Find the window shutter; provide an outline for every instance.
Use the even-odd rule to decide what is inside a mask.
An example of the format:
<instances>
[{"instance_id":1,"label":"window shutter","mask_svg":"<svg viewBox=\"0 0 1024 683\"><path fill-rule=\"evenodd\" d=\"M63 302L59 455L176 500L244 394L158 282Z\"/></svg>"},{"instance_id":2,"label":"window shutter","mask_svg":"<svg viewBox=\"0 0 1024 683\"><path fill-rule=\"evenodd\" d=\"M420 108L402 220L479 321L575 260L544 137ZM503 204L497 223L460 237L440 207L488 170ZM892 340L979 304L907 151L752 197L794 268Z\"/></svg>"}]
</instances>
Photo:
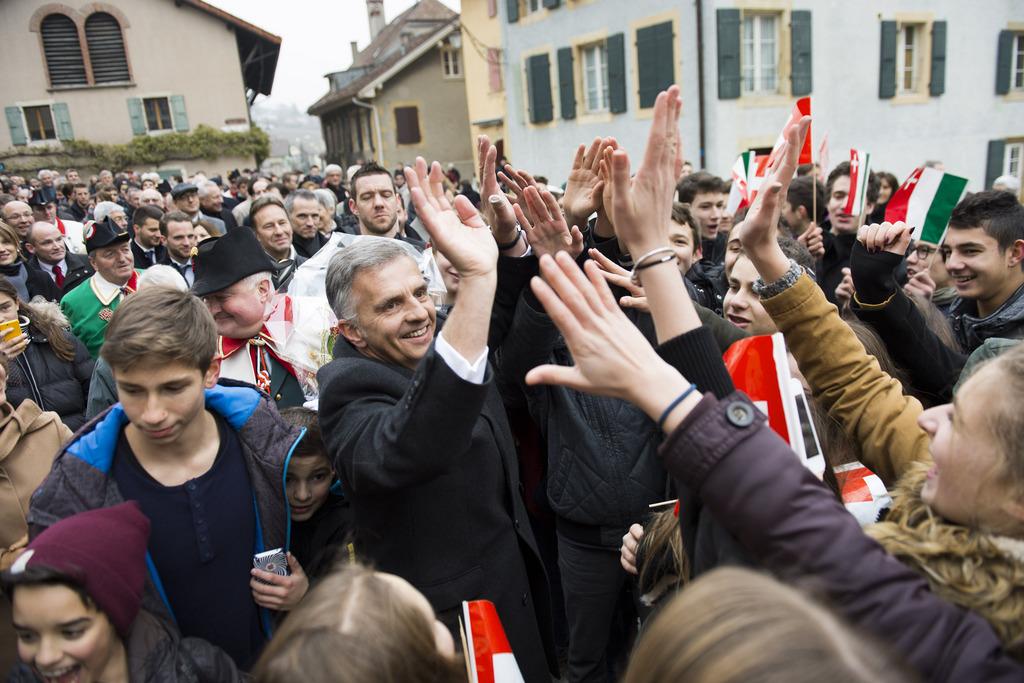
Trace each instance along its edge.
<instances>
[{"instance_id":1,"label":"window shutter","mask_svg":"<svg viewBox=\"0 0 1024 683\"><path fill-rule=\"evenodd\" d=\"M506 6L507 19L508 23L514 23L518 21L519 17L519 0L505 0Z\"/></svg>"},{"instance_id":2,"label":"window shutter","mask_svg":"<svg viewBox=\"0 0 1024 683\"><path fill-rule=\"evenodd\" d=\"M879 99L885 99L894 98L896 91L897 26L895 21L881 21L879 89Z\"/></svg>"},{"instance_id":3,"label":"window shutter","mask_svg":"<svg viewBox=\"0 0 1024 683\"><path fill-rule=\"evenodd\" d=\"M811 12L807 10L793 10L791 14L791 93L794 97L809 95L812 91L812 35Z\"/></svg>"},{"instance_id":4,"label":"window shutter","mask_svg":"<svg viewBox=\"0 0 1024 683\"><path fill-rule=\"evenodd\" d=\"M527 74L529 101L529 118L531 123L541 123L551 121L553 117L553 108L551 91L549 58L547 53L529 57L528 61Z\"/></svg>"},{"instance_id":5,"label":"window shutter","mask_svg":"<svg viewBox=\"0 0 1024 683\"><path fill-rule=\"evenodd\" d=\"M998 41L997 65L996 84L996 93L1002 95L1009 94L1011 80L1013 44L1015 33L1009 30L1003 30L999 32Z\"/></svg>"},{"instance_id":6,"label":"window shutter","mask_svg":"<svg viewBox=\"0 0 1024 683\"><path fill-rule=\"evenodd\" d=\"M930 96L938 96L944 94L945 80L947 21L934 21L932 27L931 64L929 90Z\"/></svg>"},{"instance_id":7,"label":"window shutter","mask_svg":"<svg viewBox=\"0 0 1024 683\"><path fill-rule=\"evenodd\" d=\"M573 51L571 47L559 48L557 53L560 99L561 117L568 120L576 118L576 105L574 87L573 56Z\"/></svg>"},{"instance_id":8,"label":"window shutter","mask_svg":"<svg viewBox=\"0 0 1024 683\"><path fill-rule=\"evenodd\" d=\"M988 148L984 189L986 190L991 188L996 178L1003 174L1005 149L1005 140L991 140L988 144Z\"/></svg>"},{"instance_id":9,"label":"window shutter","mask_svg":"<svg viewBox=\"0 0 1024 683\"><path fill-rule=\"evenodd\" d=\"M28 140L20 107L14 106L7 106L5 109L6 118L10 133L12 144L16 146L27 144Z\"/></svg>"},{"instance_id":10,"label":"window shutter","mask_svg":"<svg viewBox=\"0 0 1024 683\"><path fill-rule=\"evenodd\" d=\"M559 7L560 3L560 0L543 0L543 6L546 8L553 9Z\"/></svg>"},{"instance_id":11,"label":"window shutter","mask_svg":"<svg viewBox=\"0 0 1024 683\"><path fill-rule=\"evenodd\" d=\"M495 48L488 48L487 57L489 88L489 92L494 93L503 91L502 81L501 60L502 50Z\"/></svg>"},{"instance_id":12,"label":"window shutter","mask_svg":"<svg viewBox=\"0 0 1024 683\"><path fill-rule=\"evenodd\" d=\"M40 28L51 86L74 85L87 85L88 83L77 26L69 17L63 14L50 14L42 20Z\"/></svg>"},{"instance_id":13,"label":"window shutter","mask_svg":"<svg viewBox=\"0 0 1024 683\"><path fill-rule=\"evenodd\" d=\"M128 98L127 101L133 135L142 135L146 134L147 130L142 101L140 98Z\"/></svg>"},{"instance_id":14,"label":"window shutter","mask_svg":"<svg viewBox=\"0 0 1024 683\"><path fill-rule=\"evenodd\" d=\"M421 140L418 118L418 109L414 106L407 106L405 107L396 107L394 111L396 126L396 140L397 144L418 144Z\"/></svg>"},{"instance_id":15,"label":"window shutter","mask_svg":"<svg viewBox=\"0 0 1024 683\"><path fill-rule=\"evenodd\" d=\"M626 86L625 79L625 45L623 32L608 37L606 42L609 100L609 109L611 113L621 113L627 110Z\"/></svg>"},{"instance_id":16,"label":"window shutter","mask_svg":"<svg viewBox=\"0 0 1024 683\"><path fill-rule=\"evenodd\" d=\"M60 102L52 104L51 109L55 125L57 138L62 141L73 140L74 136L68 107L66 103Z\"/></svg>"},{"instance_id":17,"label":"window shutter","mask_svg":"<svg viewBox=\"0 0 1024 683\"><path fill-rule=\"evenodd\" d=\"M130 77L121 28L116 18L105 12L95 12L86 19L85 26L86 38L94 81L96 83L109 83L130 81Z\"/></svg>"},{"instance_id":18,"label":"window shutter","mask_svg":"<svg viewBox=\"0 0 1024 683\"><path fill-rule=\"evenodd\" d=\"M172 114L172 118L175 131L182 132L187 132L189 129L189 123L186 111L184 97L180 95L173 95L169 97Z\"/></svg>"},{"instance_id":19,"label":"window shutter","mask_svg":"<svg viewBox=\"0 0 1024 683\"><path fill-rule=\"evenodd\" d=\"M674 81L674 37L671 21L638 29L636 43L639 104L641 109L652 107L658 94L670 86Z\"/></svg>"},{"instance_id":20,"label":"window shutter","mask_svg":"<svg viewBox=\"0 0 1024 683\"><path fill-rule=\"evenodd\" d=\"M740 9L717 9L716 13L717 27L717 41L718 95L719 99L736 99L740 97L741 88L740 67Z\"/></svg>"},{"instance_id":21,"label":"window shutter","mask_svg":"<svg viewBox=\"0 0 1024 683\"><path fill-rule=\"evenodd\" d=\"M497 13L497 0L487 0L488 13L488 17L491 18L495 17Z\"/></svg>"}]
</instances>

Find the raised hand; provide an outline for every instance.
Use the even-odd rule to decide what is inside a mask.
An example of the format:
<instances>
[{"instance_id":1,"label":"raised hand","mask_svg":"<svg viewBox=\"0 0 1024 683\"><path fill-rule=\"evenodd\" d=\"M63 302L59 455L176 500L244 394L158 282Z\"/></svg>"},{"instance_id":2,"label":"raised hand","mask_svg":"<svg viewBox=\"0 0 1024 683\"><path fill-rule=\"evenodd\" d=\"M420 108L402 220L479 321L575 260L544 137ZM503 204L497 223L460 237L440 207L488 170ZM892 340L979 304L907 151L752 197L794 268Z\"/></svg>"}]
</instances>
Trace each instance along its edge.
<instances>
[{"instance_id":1,"label":"raised hand","mask_svg":"<svg viewBox=\"0 0 1024 683\"><path fill-rule=\"evenodd\" d=\"M856 292L856 291L850 268L845 267L841 269L843 278L834 292L838 308L841 310L848 308Z\"/></svg>"},{"instance_id":2,"label":"raised hand","mask_svg":"<svg viewBox=\"0 0 1024 683\"><path fill-rule=\"evenodd\" d=\"M560 253L554 258L543 256L540 265L543 279L534 278L531 285L536 296L562 334L573 357L574 366L544 365L532 369L526 376L527 384L556 384L589 393L614 397L631 401L655 419L688 385L679 372L660 358L643 335L626 317L616 302L597 265L591 261L585 263L585 275L567 253ZM684 414L674 409L669 428L680 421ZM697 401L684 402L680 404L687 413Z\"/></svg>"},{"instance_id":3,"label":"raised hand","mask_svg":"<svg viewBox=\"0 0 1024 683\"><path fill-rule=\"evenodd\" d=\"M553 256L560 251L566 251L575 259L583 251L583 236L575 224L570 231L555 198L548 190L538 191L536 187L530 186L525 189L524 198L530 214L535 218L531 222L521 204L515 204L514 209L518 220L525 232L527 240L538 258L547 255Z\"/></svg>"},{"instance_id":4,"label":"raised hand","mask_svg":"<svg viewBox=\"0 0 1024 683\"><path fill-rule=\"evenodd\" d=\"M541 189L532 175L523 170L516 170L510 165L506 165L503 171L498 171L498 176L514 195L513 204L518 204L524 211L532 223L533 217L529 215L529 209L525 205L525 188L532 186Z\"/></svg>"},{"instance_id":5,"label":"raised hand","mask_svg":"<svg viewBox=\"0 0 1024 683\"><path fill-rule=\"evenodd\" d=\"M490 276L495 272L498 252L494 239L480 215L465 196L459 194L451 204L445 194L441 166L435 160L429 170L423 157L417 157L415 170L409 167L405 168L405 174L417 215L430 235L432 243L452 264L463 279L484 275Z\"/></svg>"},{"instance_id":6,"label":"raised hand","mask_svg":"<svg viewBox=\"0 0 1024 683\"><path fill-rule=\"evenodd\" d=\"M797 237L797 241L805 246L814 259L819 260L825 255L825 249L822 228L812 221L807 230Z\"/></svg>"},{"instance_id":7,"label":"raised hand","mask_svg":"<svg viewBox=\"0 0 1024 683\"><path fill-rule=\"evenodd\" d=\"M500 244L507 244L515 238L516 220L511 203L499 186L495 170L497 150L486 135L480 135L478 139L478 146L479 164L478 171L481 189L481 209L485 218L490 225L496 241Z\"/></svg>"},{"instance_id":8,"label":"raised hand","mask_svg":"<svg viewBox=\"0 0 1024 683\"><path fill-rule=\"evenodd\" d=\"M597 249L589 249L589 255L597 264L603 277L612 286L626 290L629 294L619 298L619 305L624 308L634 308L646 312L650 311L645 291L643 287L632 282L629 271L611 260Z\"/></svg>"},{"instance_id":9,"label":"raised hand","mask_svg":"<svg viewBox=\"0 0 1024 683\"><path fill-rule=\"evenodd\" d=\"M602 197L604 182L599 175L599 164L604 150L610 143L610 138L603 139L598 137L593 140L589 147L582 144L578 147L567 181L562 201L562 206L569 222L578 226L585 225L591 214L597 211L602 205Z\"/></svg>"},{"instance_id":10,"label":"raised hand","mask_svg":"<svg viewBox=\"0 0 1024 683\"><path fill-rule=\"evenodd\" d=\"M904 222L900 221L894 224L889 222L861 226L857 233L857 239L865 248L869 252L885 251L901 256L905 255L911 242L912 229Z\"/></svg>"},{"instance_id":11,"label":"raised hand","mask_svg":"<svg viewBox=\"0 0 1024 683\"><path fill-rule=\"evenodd\" d=\"M935 293L936 285L927 268L910 276L907 282L904 286L904 291L908 296L917 295L922 297L930 301Z\"/></svg>"},{"instance_id":12,"label":"raised hand","mask_svg":"<svg viewBox=\"0 0 1024 683\"><path fill-rule=\"evenodd\" d=\"M668 228L677 180L681 172L683 162L681 137L678 123L682 105L678 86L674 85L658 95L656 100L644 159L635 175L631 179L629 158L625 151L615 150L611 157L611 212L616 234L632 254L637 255L655 248L668 245Z\"/></svg>"}]
</instances>

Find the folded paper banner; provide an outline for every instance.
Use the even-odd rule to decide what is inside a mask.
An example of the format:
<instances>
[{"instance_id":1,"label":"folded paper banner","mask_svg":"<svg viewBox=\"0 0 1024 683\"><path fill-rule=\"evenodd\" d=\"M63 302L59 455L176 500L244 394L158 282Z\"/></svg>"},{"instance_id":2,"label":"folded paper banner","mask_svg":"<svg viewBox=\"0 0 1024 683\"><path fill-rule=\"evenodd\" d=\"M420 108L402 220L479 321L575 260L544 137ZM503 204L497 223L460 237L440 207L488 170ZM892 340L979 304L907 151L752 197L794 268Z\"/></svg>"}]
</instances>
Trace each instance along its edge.
<instances>
[{"instance_id":1,"label":"folded paper banner","mask_svg":"<svg viewBox=\"0 0 1024 683\"><path fill-rule=\"evenodd\" d=\"M893 194L886 207L885 220L894 223L901 220L912 228L912 239L935 245L941 245L953 209L963 196L967 185L967 179L929 167L922 167L916 169Z\"/></svg>"},{"instance_id":2,"label":"folded paper banner","mask_svg":"<svg viewBox=\"0 0 1024 683\"><path fill-rule=\"evenodd\" d=\"M489 600L463 601L463 625L465 632L464 646L471 683L525 683L493 603Z\"/></svg>"}]
</instances>

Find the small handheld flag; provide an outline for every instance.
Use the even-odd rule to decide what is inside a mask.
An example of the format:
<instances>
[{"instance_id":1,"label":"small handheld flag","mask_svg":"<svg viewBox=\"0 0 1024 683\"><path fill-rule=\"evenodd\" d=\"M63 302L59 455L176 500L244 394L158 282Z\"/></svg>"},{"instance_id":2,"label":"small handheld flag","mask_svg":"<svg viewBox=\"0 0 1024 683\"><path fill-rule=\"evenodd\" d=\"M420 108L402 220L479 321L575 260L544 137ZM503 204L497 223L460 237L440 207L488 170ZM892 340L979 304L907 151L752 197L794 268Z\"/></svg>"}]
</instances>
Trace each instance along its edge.
<instances>
[{"instance_id":1,"label":"small handheld flag","mask_svg":"<svg viewBox=\"0 0 1024 683\"><path fill-rule=\"evenodd\" d=\"M850 149L850 185L849 192L843 212L853 216L860 216L864 211L867 201L866 197L870 172L870 154L863 150Z\"/></svg>"},{"instance_id":2,"label":"small handheld flag","mask_svg":"<svg viewBox=\"0 0 1024 683\"><path fill-rule=\"evenodd\" d=\"M465 630L464 647L471 683L525 683L509 644L494 604L488 600L463 601L463 625Z\"/></svg>"},{"instance_id":3,"label":"small handheld flag","mask_svg":"<svg viewBox=\"0 0 1024 683\"><path fill-rule=\"evenodd\" d=\"M912 236L914 240L936 245L941 244L953 209L962 197L966 189L967 179L932 168L924 167L916 169L893 194L886 207L885 220L889 222L905 221L912 229Z\"/></svg>"}]
</instances>

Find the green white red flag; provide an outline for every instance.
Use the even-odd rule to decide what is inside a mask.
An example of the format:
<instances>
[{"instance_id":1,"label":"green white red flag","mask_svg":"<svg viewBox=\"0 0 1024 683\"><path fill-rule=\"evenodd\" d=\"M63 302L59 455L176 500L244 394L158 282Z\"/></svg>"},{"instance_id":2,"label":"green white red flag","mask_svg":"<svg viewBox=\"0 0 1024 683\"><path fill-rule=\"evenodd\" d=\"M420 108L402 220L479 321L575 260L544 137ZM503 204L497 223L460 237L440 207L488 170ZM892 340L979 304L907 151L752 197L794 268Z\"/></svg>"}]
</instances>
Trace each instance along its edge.
<instances>
[{"instance_id":1,"label":"green white red flag","mask_svg":"<svg viewBox=\"0 0 1024 683\"><path fill-rule=\"evenodd\" d=\"M870 172L870 154L863 150L850 149L850 187L843 213L854 216L860 216L863 212L867 201L866 197Z\"/></svg>"},{"instance_id":2,"label":"green white red flag","mask_svg":"<svg viewBox=\"0 0 1024 683\"><path fill-rule=\"evenodd\" d=\"M785 141L786 135L792 127L798 124L802 117L811 115L811 99L809 95L798 99L795 103L788 119L778 137L769 156L769 165L775 157ZM803 164L812 163L813 157L811 143L811 130L809 126L804 144L801 150L798 163Z\"/></svg>"},{"instance_id":3,"label":"green white red flag","mask_svg":"<svg viewBox=\"0 0 1024 683\"><path fill-rule=\"evenodd\" d=\"M740 209L749 204L749 181L752 177L755 154L752 150L743 153L738 157L732 168L730 194L727 202L726 211L727 215L733 215Z\"/></svg>"},{"instance_id":4,"label":"green white red flag","mask_svg":"<svg viewBox=\"0 0 1024 683\"><path fill-rule=\"evenodd\" d=\"M886 207L885 220L889 222L905 221L912 229L912 236L914 240L936 245L941 245L953 209L962 197L966 189L967 179L932 168L924 167L915 169L890 199Z\"/></svg>"}]
</instances>

